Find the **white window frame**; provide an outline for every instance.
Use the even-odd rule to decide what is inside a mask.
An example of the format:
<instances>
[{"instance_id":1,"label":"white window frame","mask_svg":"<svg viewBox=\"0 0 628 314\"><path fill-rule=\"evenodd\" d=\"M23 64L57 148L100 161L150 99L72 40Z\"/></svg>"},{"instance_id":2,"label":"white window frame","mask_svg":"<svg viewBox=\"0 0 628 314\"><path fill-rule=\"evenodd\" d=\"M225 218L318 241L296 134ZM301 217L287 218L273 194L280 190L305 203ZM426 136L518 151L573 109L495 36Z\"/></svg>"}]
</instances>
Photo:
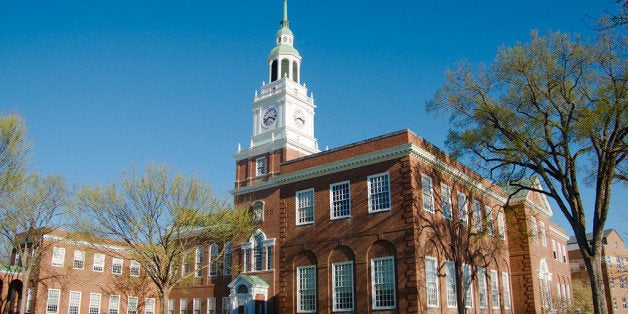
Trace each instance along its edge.
<instances>
[{"instance_id":1,"label":"white window frame","mask_svg":"<svg viewBox=\"0 0 628 314\"><path fill-rule=\"evenodd\" d=\"M180 300L179 313L182 314L188 314L188 305L187 298L181 298Z\"/></svg>"},{"instance_id":2,"label":"white window frame","mask_svg":"<svg viewBox=\"0 0 628 314\"><path fill-rule=\"evenodd\" d=\"M217 259L219 255L219 249L217 244L215 243L214 243L210 245L209 249L210 259L209 263L210 263L208 274L209 277L214 277L218 276L218 265L217 261L214 260Z\"/></svg>"},{"instance_id":3,"label":"white window frame","mask_svg":"<svg viewBox=\"0 0 628 314\"><path fill-rule=\"evenodd\" d=\"M82 292L78 291L70 291L69 295L68 308L68 314L78 314L80 313Z\"/></svg>"},{"instance_id":4,"label":"white window frame","mask_svg":"<svg viewBox=\"0 0 628 314\"><path fill-rule=\"evenodd\" d=\"M311 189L301 190L296 192L295 200L296 226L313 224L315 220L315 197L314 188L309 188Z\"/></svg>"},{"instance_id":5,"label":"white window frame","mask_svg":"<svg viewBox=\"0 0 628 314\"><path fill-rule=\"evenodd\" d=\"M453 207L452 198L451 187L443 183L441 183L441 207L443 216L447 219L452 220L453 218Z\"/></svg>"},{"instance_id":6,"label":"white window frame","mask_svg":"<svg viewBox=\"0 0 628 314\"><path fill-rule=\"evenodd\" d=\"M144 310L144 314L155 314L155 298L146 298L145 301Z\"/></svg>"},{"instance_id":7,"label":"white window frame","mask_svg":"<svg viewBox=\"0 0 628 314\"><path fill-rule=\"evenodd\" d=\"M221 305L223 314L228 313L226 314L231 313L231 301L230 297L223 297L222 299L222 303Z\"/></svg>"},{"instance_id":8,"label":"white window frame","mask_svg":"<svg viewBox=\"0 0 628 314\"><path fill-rule=\"evenodd\" d=\"M433 181L431 177L421 172L421 180L422 198L423 210L433 214L435 211L434 204L434 200Z\"/></svg>"},{"instance_id":9,"label":"white window frame","mask_svg":"<svg viewBox=\"0 0 628 314\"><path fill-rule=\"evenodd\" d=\"M494 236L495 231L494 224L495 226L493 214L493 209L492 207L487 205L484 209L485 211L485 218L487 226L487 231L490 236Z\"/></svg>"},{"instance_id":10,"label":"white window frame","mask_svg":"<svg viewBox=\"0 0 628 314\"><path fill-rule=\"evenodd\" d=\"M467 225L469 224L469 220L468 203L466 194L459 192L457 194L458 211L459 213L459 218L463 223Z\"/></svg>"},{"instance_id":11,"label":"white window frame","mask_svg":"<svg viewBox=\"0 0 628 314\"><path fill-rule=\"evenodd\" d=\"M73 269L80 270L84 270L85 262L85 252L80 250L74 250L73 257Z\"/></svg>"},{"instance_id":12,"label":"white window frame","mask_svg":"<svg viewBox=\"0 0 628 314\"><path fill-rule=\"evenodd\" d=\"M61 292L59 289L48 289L47 299L46 304L46 314L58 314L59 312L59 306L60 302Z\"/></svg>"},{"instance_id":13,"label":"white window frame","mask_svg":"<svg viewBox=\"0 0 628 314\"><path fill-rule=\"evenodd\" d=\"M201 314L201 299L199 298L194 298L192 303L193 307L193 311L192 314Z\"/></svg>"},{"instance_id":14,"label":"white window frame","mask_svg":"<svg viewBox=\"0 0 628 314\"><path fill-rule=\"evenodd\" d=\"M491 296L492 308L495 309L500 309L500 298L499 281L498 274L497 270L492 270L490 271L491 275Z\"/></svg>"},{"instance_id":15,"label":"white window frame","mask_svg":"<svg viewBox=\"0 0 628 314\"><path fill-rule=\"evenodd\" d=\"M267 166L266 157L260 157L256 159L255 164L255 168L256 176L261 176L267 174Z\"/></svg>"},{"instance_id":16,"label":"white window frame","mask_svg":"<svg viewBox=\"0 0 628 314\"><path fill-rule=\"evenodd\" d=\"M122 275L123 269L122 271L123 265L123 261L125 261L121 258L117 258L116 257L112 258L112 274L118 275Z\"/></svg>"},{"instance_id":17,"label":"white window frame","mask_svg":"<svg viewBox=\"0 0 628 314\"><path fill-rule=\"evenodd\" d=\"M353 261L342 262L332 263L332 311L353 311L355 307L355 285L354 276ZM341 307L338 301L338 294L342 293L340 289L344 290L351 294L350 307ZM345 271L344 267L349 267L350 275L347 282L343 281L341 282L337 280L337 272L341 272ZM339 286L338 283L347 284L347 286Z\"/></svg>"},{"instance_id":18,"label":"white window frame","mask_svg":"<svg viewBox=\"0 0 628 314\"><path fill-rule=\"evenodd\" d=\"M65 254L65 248L61 247L53 247L52 264L53 267L62 267L64 266Z\"/></svg>"},{"instance_id":19,"label":"white window frame","mask_svg":"<svg viewBox=\"0 0 628 314\"><path fill-rule=\"evenodd\" d=\"M473 284L471 276L471 266L468 264L463 264L462 267L463 289L465 294L464 298L465 302L465 308L473 308L473 302L474 304L473 295Z\"/></svg>"},{"instance_id":20,"label":"white window frame","mask_svg":"<svg viewBox=\"0 0 628 314\"><path fill-rule=\"evenodd\" d=\"M509 281L509 275L506 271L501 273L502 279L502 288L504 309L510 309L511 307L511 295L510 290L511 292Z\"/></svg>"},{"instance_id":21,"label":"white window frame","mask_svg":"<svg viewBox=\"0 0 628 314\"><path fill-rule=\"evenodd\" d=\"M368 176L367 177L368 205L368 213L374 213L392 210L392 201L390 189L390 176L389 172L380 173Z\"/></svg>"},{"instance_id":22,"label":"white window frame","mask_svg":"<svg viewBox=\"0 0 628 314\"><path fill-rule=\"evenodd\" d=\"M504 217L504 213L501 211L499 211L497 215L498 232L499 234L500 239L505 240L506 238L506 234Z\"/></svg>"},{"instance_id":23,"label":"white window frame","mask_svg":"<svg viewBox=\"0 0 628 314\"><path fill-rule=\"evenodd\" d=\"M90 293L89 306L88 314L100 314L101 293Z\"/></svg>"},{"instance_id":24,"label":"white window frame","mask_svg":"<svg viewBox=\"0 0 628 314\"><path fill-rule=\"evenodd\" d=\"M129 296L128 298L127 309L127 314L137 314L138 312L138 305L139 301L138 297L133 296Z\"/></svg>"},{"instance_id":25,"label":"white window frame","mask_svg":"<svg viewBox=\"0 0 628 314\"><path fill-rule=\"evenodd\" d=\"M483 230L483 223L482 218L481 205L480 201L476 199L472 199L471 203L472 205L472 224L477 231L480 232Z\"/></svg>"},{"instance_id":26,"label":"white window frame","mask_svg":"<svg viewBox=\"0 0 628 314\"><path fill-rule=\"evenodd\" d=\"M350 181L344 181L332 184L331 183L329 188L330 194L330 220L338 219L347 218L351 217L351 199L350 192L351 188Z\"/></svg>"},{"instance_id":27,"label":"white window frame","mask_svg":"<svg viewBox=\"0 0 628 314\"><path fill-rule=\"evenodd\" d=\"M438 262L436 257L429 256L425 256L425 269L426 291L426 300L428 308L439 308L439 296L438 271Z\"/></svg>"},{"instance_id":28,"label":"white window frame","mask_svg":"<svg viewBox=\"0 0 628 314\"><path fill-rule=\"evenodd\" d=\"M545 225L544 222L540 221L539 223L539 227L541 230L541 242L544 247L547 247L547 237L545 229Z\"/></svg>"},{"instance_id":29,"label":"white window frame","mask_svg":"<svg viewBox=\"0 0 628 314\"><path fill-rule=\"evenodd\" d=\"M556 242L553 238L551 241L552 245L553 259L556 260L558 259L558 253L557 249Z\"/></svg>"},{"instance_id":30,"label":"white window frame","mask_svg":"<svg viewBox=\"0 0 628 314\"><path fill-rule=\"evenodd\" d=\"M230 241L225 244L225 247L223 255L223 275L231 275L232 271L233 251L233 245Z\"/></svg>"},{"instance_id":31,"label":"white window frame","mask_svg":"<svg viewBox=\"0 0 628 314\"><path fill-rule=\"evenodd\" d=\"M141 272L141 267L139 261L135 260L131 260L129 266L129 271L130 277L139 277Z\"/></svg>"},{"instance_id":32,"label":"white window frame","mask_svg":"<svg viewBox=\"0 0 628 314\"><path fill-rule=\"evenodd\" d=\"M120 295L111 295L109 296L108 309L108 314L119 314L120 300Z\"/></svg>"},{"instance_id":33,"label":"white window frame","mask_svg":"<svg viewBox=\"0 0 628 314\"><path fill-rule=\"evenodd\" d=\"M296 282L297 288L297 313L317 313L317 282L316 265L308 265L296 267L296 271L297 277ZM309 304L307 301L313 299L313 303Z\"/></svg>"},{"instance_id":34,"label":"white window frame","mask_svg":"<svg viewBox=\"0 0 628 314\"><path fill-rule=\"evenodd\" d=\"M486 272L484 268L478 266L477 271L478 287L479 305L478 305L480 309L486 309L487 307L488 301L486 276Z\"/></svg>"},{"instance_id":35,"label":"white window frame","mask_svg":"<svg viewBox=\"0 0 628 314\"><path fill-rule=\"evenodd\" d=\"M538 233L537 222L536 217L532 216L530 218L531 229L533 240L536 243L538 243Z\"/></svg>"},{"instance_id":36,"label":"white window frame","mask_svg":"<svg viewBox=\"0 0 628 314\"><path fill-rule=\"evenodd\" d=\"M206 303L207 301L206 308L207 314L216 314L216 298L214 297L210 298L207 298Z\"/></svg>"},{"instance_id":37,"label":"white window frame","mask_svg":"<svg viewBox=\"0 0 628 314\"><path fill-rule=\"evenodd\" d=\"M445 261L446 281L447 303L447 308L457 308L457 291L456 286L455 265L455 261Z\"/></svg>"},{"instance_id":38,"label":"white window frame","mask_svg":"<svg viewBox=\"0 0 628 314\"><path fill-rule=\"evenodd\" d=\"M174 301L176 300L172 299L169 299L168 302L168 313L170 314L174 314Z\"/></svg>"},{"instance_id":39,"label":"white window frame","mask_svg":"<svg viewBox=\"0 0 628 314\"><path fill-rule=\"evenodd\" d=\"M204 246L200 245L199 244L196 248L195 253L195 272L194 276L195 278L199 278L203 276L203 267L204 262L205 250Z\"/></svg>"},{"instance_id":40,"label":"white window frame","mask_svg":"<svg viewBox=\"0 0 628 314\"><path fill-rule=\"evenodd\" d=\"M105 254L99 253L94 253L93 264L93 268L92 268L94 272L102 272L104 271L105 259Z\"/></svg>"},{"instance_id":41,"label":"white window frame","mask_svg":"<svg viewBox=\"0 0 628 314\"><path fill-rule=\"evenodd\" d=\"M372 302L372 308L375 310L383 310L396 308L396 282L395 263L394 256L384 256L386 257L372 258L371 261L371 280ZM384 299L385 295L379 292L385 292L388 291L392 291L392 295L388 296L388 300ZM388 305L384 305L381 303L389 303Z\"/></svg>"}]
</instances>

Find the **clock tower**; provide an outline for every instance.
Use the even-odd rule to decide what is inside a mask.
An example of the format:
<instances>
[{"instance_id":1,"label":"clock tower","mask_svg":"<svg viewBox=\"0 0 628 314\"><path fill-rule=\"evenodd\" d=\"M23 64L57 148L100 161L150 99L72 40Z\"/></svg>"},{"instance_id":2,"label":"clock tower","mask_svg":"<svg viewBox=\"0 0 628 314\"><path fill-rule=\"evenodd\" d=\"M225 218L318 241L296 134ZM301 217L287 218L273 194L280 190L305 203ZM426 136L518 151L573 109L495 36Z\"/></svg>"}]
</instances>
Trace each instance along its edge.
<instances>
[{"instance_id":1,"label":"clock tower","mask_svg":"<svg viewBox=\"0 0 628 314\"><path fill-rule=\"evenodd\" d=\"M278 171L281 162L319 152L317 140L314 136L314 113L315 106L313 96L309 94L305 84L301 84L301 77L300 72L302 59L299 53L294 47L294 36L289 27L287 4L287 0L283 2L283 18L280 23L280 27L275 36L276 45L270 52L268 59L268 83L263 83L259 91L256 91L252 105L253 129L249 148L243 149L239 148L235 156L238 166L237 181L248 180L260 177L269 178Z\"/></svg>"}]
</instances>

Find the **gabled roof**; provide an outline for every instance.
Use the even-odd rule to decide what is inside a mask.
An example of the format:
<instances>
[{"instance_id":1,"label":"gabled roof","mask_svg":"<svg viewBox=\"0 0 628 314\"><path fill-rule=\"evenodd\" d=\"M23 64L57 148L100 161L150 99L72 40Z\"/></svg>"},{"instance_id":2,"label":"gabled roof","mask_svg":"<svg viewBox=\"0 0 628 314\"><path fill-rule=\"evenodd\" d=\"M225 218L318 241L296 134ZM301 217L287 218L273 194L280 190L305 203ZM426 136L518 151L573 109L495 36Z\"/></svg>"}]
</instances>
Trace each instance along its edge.
<instances>
[{"instance_id":1,"label":"gabled roof","mask_svg":"<svg viewBox=\"0 0 628 314\"><path fill-rule=\"evenodd\" d=\"M615 232L619 238L623 240L623 239L618 232L611 228L612 229L605 229L603 232L602 238L605 239L610 233ZM567 242L567 244L576 244L577 242L575 236L571 236ZM591 232L586 234L587 240L591 241L593 237Z\"/></svg>"},{"instance_id":2,"label":"gabled roof","mask_svg":"<svg viewBox=\"0 0 628 314\"><path fill-rule=\"evenodd\" d=\"M228 284L228 288L233 288L236 284L237 283L243 281L247 282L251 287L262 287L266 288L269 287L269 284L258 276L242 274L239 274L232 282Z\"/></svg>"},{"instance_id":3,"label":"gabled roof","mask_svg":"<svg viewBox=\"0 0 628 314\"><path fill-rule=\"evenodd\" d=\"M514 185L516 184L536 190L544 190L537 176L532 176L527 178L523 178L516 181L499 183L498 185L505 190L510 197L510 204L517 204L526 202L536 210L550 217L553 215L553 211L545 194L537 192L540 200L541 204L537 204L530 199L530 196L533 191Z\"/></svg>"}]
</instances>

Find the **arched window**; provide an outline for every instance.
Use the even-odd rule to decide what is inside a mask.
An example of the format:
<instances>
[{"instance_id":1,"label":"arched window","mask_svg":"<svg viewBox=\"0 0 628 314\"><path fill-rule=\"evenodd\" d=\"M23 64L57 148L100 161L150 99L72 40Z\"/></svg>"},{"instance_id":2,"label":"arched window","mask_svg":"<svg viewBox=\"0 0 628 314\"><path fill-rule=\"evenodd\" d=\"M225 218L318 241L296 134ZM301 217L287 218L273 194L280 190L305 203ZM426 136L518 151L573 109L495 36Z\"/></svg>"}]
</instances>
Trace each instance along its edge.
<instances>
[{"instance_id":1,"label":"arched window","mask_svg":"<svg viewBox=\"0 0 628 314\"><path fill-rule=\"evenodd\" d=\"M275 239L267 239L265 234L261 230L257 229L251 236L248 242L244 243L241 247L243 255L243 272L260 271L269 270L273 269L273 251Z\"/></svg>"},{"instance_id":2,"label":"arched window","mask_svg":"<svg viewBox=\"0 0 628 314\"><path fill-rule=\"evenodd\" d=\"M293 61L293 68L292 73L293 71L292 77L293 81L298 82L299 82L298 75L298 65L296 61Z\"/></svg>"},{"instance_id":3,"label":"arched window","mask_svg":"<svg viewBox=\"0 0 628 314\"><path fill-rule=\"evenodd\" d=\"M232 261L233 251L233 247L232 243L228 242L225 245L224 251L223 264L223 275L231 275Z\"/></svg>"},{"instance_id":4,"label":"arched window","mask_svg":"<svg viewBox=\"0 0 628 314\"><path fill-rule=\"evenodd\" d=\"M196 274L195 272L195 277L202 277L203 273L204 255L204 248L202 245L198 245L196 249L195 256L195 268Z\"/></svg>"},{"instance_id":5,"label":"arched window","mask_svg":"<svg viewBox=\"0 0 628 314\"><path fill-rule=\"evenodd\" d=\"M277 80L278 68L277 60L273 60L271 64L271 82L272 82Z\"/></svg>"},{"instance_id":6,"label":"arched window","mask_svg":"<svg viewBox=\"0 0 628 314\"><path fill-rule=\"evenodd\" d=\"M289 71L289 67L290 63L288 59L283 59L281 62L281 78L286 77L290 74Z\"/></svg>"},{"instance_id":7,"label":"arched window","mask_svg":"<svg viewBox=\"0 0 628 314\"><path fill-rule=\"evenodd\" d=\"M210 260L211 262L209 274L210 277L217 276L218 270L218 264L216 260L218 256L218 247L215 243L210 246Z\"/></svg>"}]
</instances>

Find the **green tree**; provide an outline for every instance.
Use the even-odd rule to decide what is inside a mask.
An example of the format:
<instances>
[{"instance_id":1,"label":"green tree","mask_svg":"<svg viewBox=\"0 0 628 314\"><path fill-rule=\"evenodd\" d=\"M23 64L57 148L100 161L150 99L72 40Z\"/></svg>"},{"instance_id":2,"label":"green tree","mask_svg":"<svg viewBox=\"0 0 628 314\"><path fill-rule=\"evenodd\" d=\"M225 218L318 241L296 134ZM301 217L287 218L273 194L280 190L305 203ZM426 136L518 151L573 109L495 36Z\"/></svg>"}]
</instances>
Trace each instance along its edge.
<instances>
[{"instance_id":1,"label":"green tree","mask_svg":"<svg viewBox=\"0 0 628 314\"><path fill-rule=\"evenodd\" d=\"M123 241L127 245L132 258L138 261L156 287L158 296L163 313L167 313L169 295L173 287L194 275L194 271L186 271L184 265L188 254L199 245L209 241L221 243L242 239L253 231L252 218L247 210L231 210L224 201L213 196L207 184L193 176L186 177L181 174L174 174L167 165L147 164L142 174L132 167L122 173L119 184L82 188L78 193L77 208L87 215L85 221L89 228L82 228L89 235Z\"/></svg>"},{"instance_id":2,"label":"green tree","mask_svg":"<svg viewBox=\"0 0 628 314\"><path fill-rule=\"evenodd\" d=\"M27 169L30 149L30 144L26 139L25 124L22 118L15 114L4 116L0 115L0 201L8 193L17 189Z\"/></svg>"},{"instance_id":3,"label":"green tree","mask_svg":"<svg viewBox=\"0 0 628 314\"><path fill-rule=\"evenodd\" d=\"M602 235L608 214L613 181L626 182L628 177L626 163L628 123L628 78L625 39L603 34L595 43L590 44L577 37L574 41L568 35L557 32L542 38L533 31L530 44L518 44L510 48L501 48L491 67L472 68L469 64L459 64L455 70L447 72L445 83L427 103L427 111L436 114L448 114L451 122L447 143L455 156L468 158L493 178L510 182L520 189L533 190L553 198L573 229L589 273L595 313L605 313L607 309L601 266ZM547 189L539 190L516 183L520 178L536 174ZM593 185L595 196L594 204L584 206L580 190L583 183ZM587 239L586 216L592 211L592 242Z\"/></svg>"},{"instance_id":4,"label":"green tree","mask_svg":"<svg viewBox=\"0 0 628 314\"><path fill-rule=\"evenodd\" d=\"M29 174L19 188L6 195L0 204L0 234L19 258L17 265L21 267L22 284L20 313L26 313L26 306L25 297L29 288L36 287L37 282L33 281L36 274L38 274L42 253L50 249L56 241L44 241L44 238L50 231L61 227L69 193L64 178L60 176Z\"/></svg>"}]
</instances>

